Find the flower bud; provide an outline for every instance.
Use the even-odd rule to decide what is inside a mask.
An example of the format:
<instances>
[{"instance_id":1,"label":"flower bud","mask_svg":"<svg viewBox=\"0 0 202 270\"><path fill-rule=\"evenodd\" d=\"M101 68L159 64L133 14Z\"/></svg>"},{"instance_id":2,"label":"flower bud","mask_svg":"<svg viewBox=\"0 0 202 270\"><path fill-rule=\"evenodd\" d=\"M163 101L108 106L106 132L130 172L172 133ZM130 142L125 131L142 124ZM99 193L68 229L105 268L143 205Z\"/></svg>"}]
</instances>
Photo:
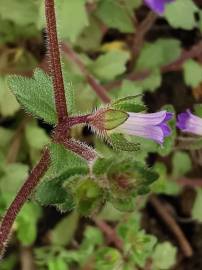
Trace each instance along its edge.
<instances>
[{"instance_id":1,"label":"flower bud","mask_svg":"<svg viewBox=\"0 0 202 270\"><path fill-rule=\"evenodd\" d=\"M186 110L185 112L179 114L177 118L177 126L181 131L190 133L202 136L202 118L197 116L193 114L192 114L190 110Z\"/></svg>"},{"instance_id":2,"label":"flower bud","mask_svg":"<svg viewBox=\"0 0 202 270\"><path fill-rule=\"evenodd\" d=\"M89 125L96 131L102 134L105 134L106 132L116 128L117 127L124 123L128 118L128 113L122 111L109 108L104 108L97 110L94 114L89 117Z\"/></svg>"},{"instance_id":3,"label":"flower bud","mask_svg":"<svg viewBox=\"0 0 202 270\"><path fill-rule=\"evenodd\" d=\"M92 212L97 210L102 204L103 191L102 190L94 180L89 178L85 178L87 179L81 179L77 184L76 182L73 188L73 192L75 199L76 206L79 212L84 215L88 215L92 214Z\"/></svg>"}]
</instances>

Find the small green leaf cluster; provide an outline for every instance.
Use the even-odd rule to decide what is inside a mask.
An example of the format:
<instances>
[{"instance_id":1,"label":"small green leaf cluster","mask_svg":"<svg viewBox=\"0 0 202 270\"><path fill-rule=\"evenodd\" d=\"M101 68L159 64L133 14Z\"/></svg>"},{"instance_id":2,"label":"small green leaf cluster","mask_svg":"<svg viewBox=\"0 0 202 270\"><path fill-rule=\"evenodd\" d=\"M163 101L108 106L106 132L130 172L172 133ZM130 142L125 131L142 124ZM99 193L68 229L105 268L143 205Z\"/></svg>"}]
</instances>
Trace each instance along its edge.
<instances>
[{"instance_id":1,"label":"small green leaf cluster","mask_svg":"<svg viewBox=\"0 0 202 270\"><path fill-rule=\"evenodd\" d=\"M116 208L125 211L131 211L135 208L134 198L138 195L149 193L149 186L158 178L158 174L133 159L122 158L118 158L114 155L107 158L99 158L94 162L90 172L86 161L59 145L54 144L50 146L52 159L52 165L47 175L37 189L35 196L38 201L44 205L55 205L62 211L66 211L76 207L81 214L86 215L91 215L103 207L106 201L110 201Z\"/></svg>"},{"instance_id":2,"label":"small green leaf cluster","mask_svg":"<svg viewBox=\"0 0 202 270\"><path fill-rule=\"evenodd\" d=\"M134 207L133 198L149 191L149 185L158 177L155 173L148 169L143 165L138 163L133 159L126 158L117 160L114 156L109 158L99 158L92 166L92 173L90 173L88 165L85 161L63 147L52 143L50 147L52 165L47 176L37 190L36 197L43 205L56 205L61 211L65 211L77 207L80 212L85 215L89 215L100 208L104 204L106 200L110 200L119 209L131 211ZM32 79L16 76L11 76L8 81L10 87L15 94L18 100L28 112L38 117L51 124L56 124L56 116L51 79L41 70L37 69ZM117 118L117 114L123 114L129 110L133 112L138 112L143 110L145 107L134 100L138 97L127 97L113 101L110 106L113 109L106 111L104 121L104 129L110 129L109 125L114 127L114 117ZM116 133L109 135L109 142L116 150L134 151L139 149L138 144L126 140L123 135ZM26 136L28 137L34 134L43 137L36 128L30 126L26 128ZM30 140L29 142L36 147L38 143ZM72 104L71 95L68 99L70 104ZM49 141L44 136L44 144ZM67 93L69 88L66 85ZM116 171L117 166L120 170Z\"/></svg>"},{"instance_id":3,"label":"small green leaf cluster","mask_svg":"<svg viewBox=\"0 0 202 270\"><path fill-rule=\"evenodd\" d=\"M173 154L172 159L172 170L169 174L166 166L162 162L158 162L154 165L154 169L159 175L159 177L157 181L152 184L151 189L154 193L161 194L165 194L173 196L179 195L182 190L182 189L177 182L180 178L189 173L192 167L191 160L189 154L185 152L181 151L177 151Z\"/></svg>"},{"instance_id":4,"label":"small green leaf cluster","mask_svg":"<svg viewBox=\"0 0 202 270\"><path fill-rule=\"evenodd\" d=\"M118 269L116 268L125 270L143 268L145 267L148 261L150 261L151 267L152 270L166 270L170 269L176 263L176 247L169 242L157 243L157 238L150 234L148 234L140 228L140 220L136 212L128 216L122 216L122 221L120 221L116 228L116 233L122 242L122 248L121 250L116 247L105 247L105 238L102 231L100 229L87 225L84 231L83 238L77 250L68 249L64 249L65 246L70 244L74 237L74 233L70 229L71 234L68 234L68 239L61 238L57 239L55 237L59 232L64 234L66 230L65 224L71 224L78 221L77 215L73 212L72 214L62 220L51 233L51 246L39 248L35 249L35 254L36 262L40 270L47 266L48 269L73 269L70 267L74 266L78 269L82 269L82 267L91 267L96 270L105 269L103 270Z\"/></svg>"}]
</instances>

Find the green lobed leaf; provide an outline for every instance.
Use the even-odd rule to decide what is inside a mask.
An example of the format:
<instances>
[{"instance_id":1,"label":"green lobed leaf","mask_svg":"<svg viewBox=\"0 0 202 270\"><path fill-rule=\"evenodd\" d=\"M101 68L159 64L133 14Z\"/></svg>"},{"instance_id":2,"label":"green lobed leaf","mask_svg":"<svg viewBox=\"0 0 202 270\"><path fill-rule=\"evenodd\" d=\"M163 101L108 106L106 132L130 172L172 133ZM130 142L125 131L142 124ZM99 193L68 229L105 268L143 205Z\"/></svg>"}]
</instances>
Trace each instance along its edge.
<instances>
[{"instance_id":1,"label":"green lobed leaf","mask_svg":"<svg viewBox=\"0 0 202 270\"><path fill-rule=\"evenodd\" d=\"M57 3L57 12L59 21L58 26L60 38L63 40L68 38L71 42L75 42L77 38L83 29L89 24L88 19L87 11L85 7L85 0L78 0L70 1L62 0L58 0Z\"/></svg>"},{"instance_id":2,"label":"green lobed leaf","mask_svg":"<svg viewBox=\"0 0 202 270\"><path fill-rule=\"evenodd\" d=\"M152 43L146 43L142 49L139 56L137 60L136 67L139 70L146 70L144 69L152 70L154 69L170 63L177 59L180 55L181 51L180 44L179 40L175 39L163 38L159 38L159 39Z\"/></svg>"},{"instance_id":3,"label":"green lobed leaf","mask_svg":"<svg viewBox=\"0 0 202 270\"><path fill-rule=\"evenodd\" d=\"M202 67L197 61L190 59L191 60L187 60L185 64L183 66L183 71L185 83L189 86L193 87L197 87L202 81Z\"/></svg>"},{"instance_id":4,"label":"green lobed leaf","mask_svg":"<svg viewBox=\"0 0 202 270\"><path fill-rule=\"evenodd\" d=\"M157 244L154 250L154 252L152 256L153 262L153 267L154 269L165 270L167 269L168 270L172 268L176 262L177 256L177 248L174 246L169 242L165 242Z\"/></svg>"},{"instance_id":5,"label":"green lobed leaf","mask_svg":"<svg viewBox=\"0 0 202 270\"><path fill-rule=\"evenodd\" d=\"M31 113L35 116L41 118L45 121L49 123L53 124L57 122L53 94L53 88L51 80L49 76L45 74L42 70L36 68L33 78L27 78L20 76L13 75L8 77L8 82L9 86L15 95L20 104L24 107L27 112Z\"/></svg>"},{"instance_id":6,"label":"green lobed leaf","mask_svg":"<svg viewBox=\"0 0 202 270\"><path fill-rule=\"evenodd\" d=\"M134 31L134 25L132 15L133 17L132 10L135 5L130 4L132 5L126 5L124 0L124 2L113 0L102 0L98 5L96 12L96 14L108 27L117 29L121 32L126 33L133 33ZM127 4L129 4L128 2L127 0Z\"/></svg>"},{"instance_id":7,"label":"green lobed leaf","mask_svg":"<svg viewBox=\"0 0 202 270\"><path fill-rule=\"evenodd\" d=\"M93 17L95 16L91 16L89 19L89 25L83 29L83 30L78 37L76 41L76 43L79 47L85 51L92 51L97 50L97 49L100 45L102 38L103 34L101 30L101 26L99 21L95 20L97 19Z\"/></svg>"},{"instance_id":8,"label":"green lobed leaf","mask_svg":"<svg viewBox=\"0 0 202 270\"><path fill-rule=\"evenodd\" d=\"M56 181L54 181L58 179L44 179L44 181L38 186L36 190L35 195L36 200L40 202L41 205L55 205L60 203L64 203L68 195L64 188L62 186L60 182Z\"/></svg>"},{"instance_id":9,"label":"green lobed leaf","mask_svg":"<svg viewBox=\"0 0 202 270\"><path fill-rule=\"evenodd\" d=\"M41 70L37 68L34 72L33 78L28 78L20 76L14 75L10 75L8 78L8 84L10 88L15 95L20 104L24 107L27 112L32 114L37 117L38 117L51 124L55 124L57 122L57 118L55 108L53 93L53 86L51 78ZM71 112L74 108L73 99L74 101L74 96L73 92L74 90L70 81L65 78L65 95L68 96L67 104L71 115Z\"/></svg>"},{"instance_id":10,"label":"green lobed leaf","mask_svg":"<svg viewBox=\"0 0 202 270\"><path fill-rule=\"evenodd\" d=\"M88 225L85 230L84 235L84 240L82 242L82 246L84 247L88 245L92 247L96 246L97 245L103 245L104 241L104 238L102 233L98 228L91 226Z\"/></svg>"},{"instance_id":11,"label":"green lobed leaf","mask_svg":"<svg viewBox=\"0 0 202 270\"><path fill-rule=\"evenodd\" d=\"M121 87L121 88L112 90L111 93L115 98L120 97L133 96L137 94L139 94L139 96L136 101L139 105L143 105L144 107L144 103L142 99L146 90L147 91L153 92L154 91L161 86L162 82L162 75L159 68L155 68L143 79L141 79L133 81L127 80L123 80ZM136 110L135 108L134 106L134 110Z\"/></svg>"},{"instance_id":12,"label":"green lobed leaf","mask_svg":"<svg viewBox=\"0 0 202 270\"><path fill-rule=\"evenodd\" d=\"M135 82L137 86L142 88L142 91L149 91L153 92L154 91L159 87L161 86L162 82L162 77L161 73L159 69L154 69L148 76L148 77L143 80Z\"/></svg>"},{"instance_id":13,"label":"green lobed leaf","mask_svg":"<svg viewBox=\"0 0 202 270\"><path fill-rule=\"evenodd\" d=\"M148 258L153 254L153 250L155 245L157 241L157 239L155 236L148 234L145 233L145 231L140 229L140 225L138 219L132 215L126 220L128 221L125 220L118 225L117 231L118 235L122 238L123 242L123 247L126 254L129 254L130 258L131 261L137 266L144 268L144 266Z\"/></svg>"},{"instance_id":14,"label":"green lobed leaf","mask_svg":"<svg viewBox=\"0 0 202 270\"><path fill-rule=\"evenodd\" d=\"M172 27L177 28L181 28L186 30L190 30L197 26L197 24L195 18L195 14L198 10L197 6L196 6L192 0L176 0L166 6L166 9L164 15L167 20Z\"/></svg>"},{"instance_id":15,"label":"green lobed leaf","mask_svg":"<svg viewBox=\"0 0 202 270\"><path fill-rule=\"evenodd\" d=\"M175 152L172 160L172 164L173 170L172 174L174 178L178 178L185 175L185 174L191 170L192 166L191 160L189 154L185 152L178 151L176 152Z\"/></svg>"},{"instance_id":16,"label":"green lobed leaf","mask_svg":"<svg viewBox=\"0 0 202 270\"><path fill-rule=\"evenodd\" d=\"M25 26L23 25L35 24L37 20L39 9L39 1L37 0L33 1L33 0L28 1L26 0L1 0L0 11L0 16L4 19L5 19L9 20L18 25Z\"/></svg>"},{"instance_id":17,"label":"green lobed leaf","mask_svg":"<svg viewBox=\"0 0 202 270\"><path fill-rule=\"evenodd\" d=\"M129 53L125 51L117 50L113 50L115 51L110 51L100 56L91 64L88 67L93 74L98 78L105 81L111 80L115 79L118 75L123 74L126 69L126 62L128 61L129 57Z\"/></svg>"},{"instance_id":18,"label":"green lobed leaf","mask_svg":"<svg viewBox=\"0 0 202 270\"><path fill-rule=\"evenodd\" d=\"M140 231L138 235L137 234L134 240L134 245L133 243L131 244L132 254L131 258L135 264L143 268L146 263L147 260L152 256L154 247L157 241L156 237L153 235L146 234L144 231Z\"/></svg>"},{"instance_id":19,"label":"green lobed leaf","mask_svg":"<svg viewBox=\"0 0 202 270\"><path fill-rule=\"evenodd\" d=\"M166 166L162 163L161 162L157 162L154 167L153 169L159 174L159 178L151 185L151 191L155 193L157 193L169 195L178 195L180 192L182 188L178 185L176 181L175 181L168 175Z\"/></svg>"}]
</instances>

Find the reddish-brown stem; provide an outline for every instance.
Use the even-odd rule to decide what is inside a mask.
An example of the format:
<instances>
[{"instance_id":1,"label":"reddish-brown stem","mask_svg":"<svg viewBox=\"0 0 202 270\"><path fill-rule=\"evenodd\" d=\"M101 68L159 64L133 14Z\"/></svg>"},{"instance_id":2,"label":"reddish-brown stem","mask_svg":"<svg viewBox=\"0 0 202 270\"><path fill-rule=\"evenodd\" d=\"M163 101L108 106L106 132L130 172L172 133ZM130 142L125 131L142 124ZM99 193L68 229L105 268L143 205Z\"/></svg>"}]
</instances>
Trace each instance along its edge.
<instances>
[{"instance_id":1,"label":"reddish-brown stem","mask_svg":"<svg viewBox=\"0 0 202 270\"><path fill-rule=\"evenodd\" d=\"M63 118L67 116L67 108L65 94L63 78L60 59L60 54L57 35L56 19L55 15L54 0L45 0L45 6L47 25L47 29L49 45L49 54L51 73L53 81L54 88L55 102L58 119L59 123Z\"/></svg>"},{"instance_id":2,"label":"reddish-brown stem","mask_svg":"<svg viewBox=\"0 0 202 270\"><path fill-rule=\"evenodd\" d=\"M123 243L121 239L119 238L114 229L111 228L107 223L102 220L100 220L95 218L93 219L95 223L103 232L106 236L109 242L113 243L118 249L122 251L123 249Z\"/></svg>"},{"instance_id":3,"label":"reddish-brown stem","mask_svg":"<svg viewBox=\"0 0 202 270\"><path fill-rule=\"evenodd\" d=\"M59 143L63 144L66 148L71 150L84 158L89 161L93 160L96 156L96 152L91 148L76 141L72 139L66 139L67 133L70 127L76 124L80 123L87 122L88 118L88 115L73 117L68 118L63 79L61 66L60 59L60 55L57 34L55 13L54 4L54 0L45 0L45 4L47 24L48 35L49 45L49 52L51 67L51 73L53 81L54 89L55 102L58 119L58 124L55 129L53 134L53 138ZM32 171L30 175L21 188L13 201L6 212L5 216L4 216L0 226L0 255L3 255L7 241L9 237L11 230L13 224L17 215L28 198L38 183L40 179L46 172L50 164L50 154L48 149L45 149L41 159L34 169Z\"/></svg>"},{"instance_id":4,"label":"reddish-brown stem","mask_svg":"<svg viewBox=\"0 0 202 270\"><path fill-rule=\"evenodd\" d=\"M41 160L39 162L32 171L30 175L23 185L19 191L17 195L9 207L1 223L0 230L0 254L3 255L11 230L13 224L17 215L28 198L38 183L41 177L44 175L48 168L50 163L50 154L48 149L45 149L42 156Z\"/></svg>"},{"instance_id":5,"label":"reddish-brown stem","mask_svg":"<svg viewBox=\"0 0 202 270\"><path fill-rule=\"evenodd\" d=\"M22 270L34 270L36 269L34 263L34 256L32 247L28 247L22 246L20 252L21 269Z\"/></svg>"},{"instance_id":6,"label":"reddish-brown stem","mask_svg":"<svg viewBox=\"0 0 202 270\"><path fill-rule=\"evenodd\" d=\"M194 188L201 187L202 187L202 179L198 178L192 178L194 179L184 177L179 179L178 178L177 183L183 186L186 186Z\"/></svg>"},{"instance_id":7,"label":"reddish-brown stem","mask_svg":"<svg viewBox=\"0 0 202 270\"><path fill-rule=\"evenodd\" d=\"M69 59L78 66L80 70L83 74L85 76L86 80L95 92L100 99L105 103L109 103L110 102L110 98L107 93L106 89L94 78L86 68L82 61L81 61L79 57L74 51L69 44L66 43L62 45L62 49Z\"/></svg>"},{"instance_id":8,"label":"reddish-brown stem","mask_svg":"<svg viewBox=\"0 0 202 270\"><path fill-rule=\"evenodd\" d=\"M131 47L132 55L129 65L129 70L133 70L137 58L144 43L145 37L147 33L150 29L154 23L158 16L152 11L150 11L147 15L146 17L137 27L136 33L134 35L133 43Z\"/></svg>"},{"instance_id":9,"label":"reddish-brown stem","mask_svg":"<svg viewBox=\"0 0 202 270\"><path fill-rule=\"evenodd\" d=\"M169 226L169 228L173 234L174 234L177 239L182 251L186 257L188 257L192 256L193 252L192 248L189 243L181 229L172 216L168 211L163 205L161 201L154 195L150 197L150 202L164 222Z\"/></svg>"},{"instance_id":10,"label":"reddish-brown stem","mask_svg":"<svg viewBox=\"0 0 202 270\"><path fill-rule=\"evenodd\" d=\"M62 121L59 123L58 124L53 131L52 136L53 140L59 143L63 144L64 140L69 139L69 129L75 125L81 124L85 124L89 123L89 118L90 114L86 114L86 115L77 116L69 117L64 118L63 121Z\"/></svg>"},{"instance_id":11,"label":"reddish-brown stem","mask_svg":"<svg viewBox=\"0 0 202 270\"><path fill-rule=\"evenodd\" d=\"M73 139L64 139L62 143L60 140L60 143L64 145L65 148L72 151L83 158L87 161L90 162L96 159L97 158L97 154L95 150L89 146Z\"/></svg>"},{"instance_id":12,"label":"reddish-brown stem","mask_svg":"<svg viewBox=\"0 0 202 270\"><path fill-rule=\"evenodd\" d=\"M69 117L63 121L69 123L69 126L72 127L72 126L84 123L88 123L89 122L89 118L91 115L92 114L88 114L84 115L78 116Z\"/></svg>"},{"instance_id":13,"label":"reddish-brown stem","mask_svg":"<svg viewBox=\"0 0 202 270\"><path fill-rule=\"evenodd\" d=\"M132 48L133 58L133 62L132 60L133 64L136 58L139 54L140 50L141 49L144 42L145 35L146 35L148 31L149 31L156 20L158 16L154 13L155 12L150 11L144 20L138 25L135 36L134 37Z\"/></svg>"},{"instance_id":14,"label":"reddish-brown stem","mask_svg":"<svg viewBox=\"0 0 202 270\"><path fill-rule=\"evenodd\" d=\"M162 72L160 73L164 73L172 71L177 71L181 69L186 60L193 58L201 58L202 54L202 41L200 41L189 50L185 50L182 52L180 57L176 60L169 64L167 64L161 67L160 71ZM132 80L142 80L148 77L151 73L152 72L148 70L144 70L142 71L138 71L132 72L125 77L123 78L134 81ZM106 88L108 91L116 87L118 87L122 84L122 80L118 80L114 81L105 86L105 90Z\"/></svg>"}]
</instances>

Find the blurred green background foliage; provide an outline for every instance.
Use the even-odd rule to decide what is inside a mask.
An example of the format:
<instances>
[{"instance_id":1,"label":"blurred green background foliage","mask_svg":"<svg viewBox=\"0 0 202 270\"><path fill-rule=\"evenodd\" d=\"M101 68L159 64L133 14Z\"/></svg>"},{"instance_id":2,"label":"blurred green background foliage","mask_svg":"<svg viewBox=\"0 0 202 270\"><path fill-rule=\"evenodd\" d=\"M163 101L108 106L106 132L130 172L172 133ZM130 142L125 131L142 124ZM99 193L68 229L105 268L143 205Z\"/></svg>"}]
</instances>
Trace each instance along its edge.
<instances>
[{"instance_id":1,"label":"blurred green background foliage","mask_svg":"<svg viewBox=\"0 0 202 270\"><path fill-rule=\"evenodd\" d=\"M71 131L72 137L93 146L102 156L93 165L90 172L87 162L56 144L51 145L52 166L28 202L24 205L13 226L13 235L5 257L0 266L0 270L55 270L78 269L84 270L181 269L201 269L202 199L201 156L202 138L184 135L175 129L175 117L169 124L172 130L172 136L166 138L163 147L142 138L118 135L111 135L111 145L95 136L87 126L76 126ZM200 1L186 0L177 0L167 6L164 16L157 16L140 0L56 0L58 26L64 79L68 105L71 116L80 113L92 112L102 104L86 76L90 74L95 82L106 89L110 97L115 100L130 96L141 95L131 102L124 104L136 111L143 108L149 112L165 109L177 113L191 106L197 115L202 116L201 102L202 96L202 64L201 49L202 13ZM0 0L0 212L2 216L33 167L39 159L44 146L50 143L50 135L56 120L51 81L48 75L48 59L43 0ZM130 180L127 187L121 186L118 179L124 175ZM175 233L175 225L180 230L189 248L183 246L179 233ZM159 210L159 207L172 219L171 224ZM141 147L137 151L137 143Z\"/></svg>"}]
</instances>

